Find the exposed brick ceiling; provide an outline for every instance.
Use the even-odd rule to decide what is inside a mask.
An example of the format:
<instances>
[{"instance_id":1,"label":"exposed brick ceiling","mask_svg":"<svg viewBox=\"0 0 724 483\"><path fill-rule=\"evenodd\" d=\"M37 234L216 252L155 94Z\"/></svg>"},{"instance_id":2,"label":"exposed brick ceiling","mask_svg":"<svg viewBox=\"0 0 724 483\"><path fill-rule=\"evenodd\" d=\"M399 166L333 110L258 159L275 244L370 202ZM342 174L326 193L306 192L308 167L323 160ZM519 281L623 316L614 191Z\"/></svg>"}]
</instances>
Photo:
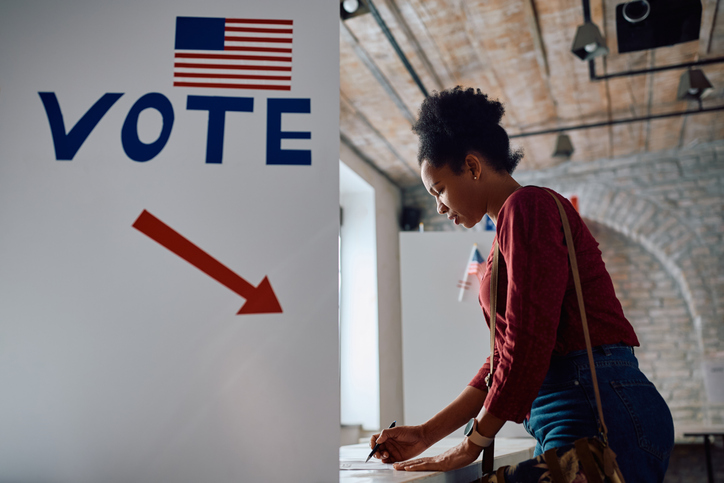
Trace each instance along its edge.
<instances>
[{"instance_id":1,"label":"exposed brick ceiling","mask_svg":"<svg viewBox=\"0 0 724 483\"><path fill-rule=\"evenodd\" d=\"M570 52L577 27L584 22L581 0L373 0L376 7L428 91L439 90L457 85L476 87L505 103L506 111L503 121L509 135L619 119L698 109L696 101L676 101L676 91L684 68L591 82L588 65ZM424 97L370 13L340 22L340 126L341 138L402 188L420 183L416 157L417 137L409 130ZM575 151L570 161L582 162L652 151L680 148L724 138L724 111L569 131ZM703 11L699 40L668 47L619 55L616 36L615 8L622 0L590 0L592 20L604 34L611 53L595 62L597 75L698 61L724 56L724 12L718 12L716 0L702 0ZM557 134L513 138L513 145L525 150L519 171L545 169L562 161L552 156ZM700 67L715 88L703 102L705 108L724 105L724 62Z\"/></svg>"}]
</instances>

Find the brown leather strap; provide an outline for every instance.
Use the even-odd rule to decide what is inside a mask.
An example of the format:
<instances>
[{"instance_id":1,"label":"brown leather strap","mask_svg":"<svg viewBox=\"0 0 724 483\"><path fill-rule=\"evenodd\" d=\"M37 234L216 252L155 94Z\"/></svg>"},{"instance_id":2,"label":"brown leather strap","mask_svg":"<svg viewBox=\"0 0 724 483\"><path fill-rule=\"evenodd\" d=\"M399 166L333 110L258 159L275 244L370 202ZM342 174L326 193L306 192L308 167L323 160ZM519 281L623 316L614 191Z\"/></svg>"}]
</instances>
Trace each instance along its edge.
<instances>
[{"instance_id":1,"label":"brown leather strap","mask_svg":"<svg viewBox=\"0 0 724 483\"><path fill-rule=\"evenodd\" d=\"M586 475L587 481L593 483L603 483L599 471L598 466L595 461L589 447L589 443L587 438L583 438L575 441L576 452Z\"/></svg>"},{"instance_id":2,"label":"brown leather strap","mask_svg":"<svg viewBox=\"0 0 724 483\"><path fill-rule=\"evenodd\" d=\"M566 483L566 480L563 474L557 454L555 447L547 450L544 454L544 458L549 470L552 483Z\"/></svg>"},{"instance_id":3,"label":"brown leather strap","mask_svg":"<svg viewBox=\"0 0 724 483\"><path fill-rule=\"evenodd\" d=\"M494 446L495 440L488 446L483 448L482 467L482 471L483 475L490 473L492 473L494 465Z\"/></svg>"},{"instance_id":4,"label":"brown leather strap","mask_svg":"<svg viewBox=\"0 0 724 483\"><path fill-rule=\"evenodd\" d=\"M554 200L558 208L562 221L569 254L569 258L577 296L587 351L593 386L601 427L601 432L605 443L607 444L607 428L605 424L602 407L592 350L581 285L580 278L572 235L570 225L566 214L562 204L556 195L551 191L547 189L546 190Z\"/></svg>"}]
</instances>

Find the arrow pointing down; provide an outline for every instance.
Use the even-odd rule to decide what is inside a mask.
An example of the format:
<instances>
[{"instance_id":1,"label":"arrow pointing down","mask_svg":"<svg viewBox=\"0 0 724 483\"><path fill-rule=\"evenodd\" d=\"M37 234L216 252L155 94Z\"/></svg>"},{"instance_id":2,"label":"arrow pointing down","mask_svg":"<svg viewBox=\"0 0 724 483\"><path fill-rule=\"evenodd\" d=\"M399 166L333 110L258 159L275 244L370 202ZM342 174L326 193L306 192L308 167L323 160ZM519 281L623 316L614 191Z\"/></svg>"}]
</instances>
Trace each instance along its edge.
<instances>
[{"instance_id":1,"label":"arrow pointing down","mask_svg":"<svg viewBox=\"0 0 724 483\"><path fill-rule=\"evenodd\" d=\"M163 222L144 209L132 226L231 290L247 300L237 314L274 313L281 313L282 309L266 276L257 287L255 287L202 250Z\"/></svg>"}]
</instances>

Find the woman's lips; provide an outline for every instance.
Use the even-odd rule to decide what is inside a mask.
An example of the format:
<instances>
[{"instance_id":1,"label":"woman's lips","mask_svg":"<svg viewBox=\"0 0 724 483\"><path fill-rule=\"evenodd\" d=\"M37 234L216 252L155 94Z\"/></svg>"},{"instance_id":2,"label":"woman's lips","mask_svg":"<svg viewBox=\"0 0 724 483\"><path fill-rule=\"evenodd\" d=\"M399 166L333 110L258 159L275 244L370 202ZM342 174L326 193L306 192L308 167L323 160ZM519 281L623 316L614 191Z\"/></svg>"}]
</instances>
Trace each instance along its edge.
<instances>
[{"instance_id":1,"label":"woman's lips","mask_svg":"<svg viewBox=\"0 0 724 483\"><path fill-rule=\"evenodd\" d=\"M459 223L458 216L456 215L455 215L447 217L452 221L453 221L455 225L459 225Z\"/></svg>"}]
</instances>

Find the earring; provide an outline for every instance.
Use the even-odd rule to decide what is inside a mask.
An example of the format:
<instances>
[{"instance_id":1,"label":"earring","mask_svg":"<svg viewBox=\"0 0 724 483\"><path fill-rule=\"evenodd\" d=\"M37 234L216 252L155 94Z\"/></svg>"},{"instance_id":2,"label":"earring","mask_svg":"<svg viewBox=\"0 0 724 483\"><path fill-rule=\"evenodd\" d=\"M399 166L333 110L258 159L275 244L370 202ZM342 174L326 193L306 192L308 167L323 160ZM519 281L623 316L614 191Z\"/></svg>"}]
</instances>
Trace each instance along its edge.
<instances>
[{"instance_id":1,"label":"earring","mask_svg":"<svg viewBox=\"0 0 724 483\"><path fill-rule=\"evenodd\" d=\"M474 176L473 179L476 180L477 180L477 176Z\"/></svg>"}]
</instances>

